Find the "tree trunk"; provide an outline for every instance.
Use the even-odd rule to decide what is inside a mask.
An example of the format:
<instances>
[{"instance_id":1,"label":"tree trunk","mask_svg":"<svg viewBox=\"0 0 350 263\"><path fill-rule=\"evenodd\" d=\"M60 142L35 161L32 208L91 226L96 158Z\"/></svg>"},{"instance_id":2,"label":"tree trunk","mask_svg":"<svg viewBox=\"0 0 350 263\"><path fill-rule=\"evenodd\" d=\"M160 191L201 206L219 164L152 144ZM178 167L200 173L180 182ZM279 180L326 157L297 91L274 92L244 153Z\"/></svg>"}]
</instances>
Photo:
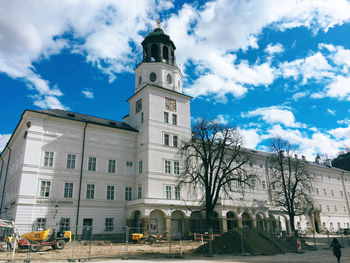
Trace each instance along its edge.
<instances>
[{"instance_id":1,"label":"tree trunk","mask_svg":"<svg viewBox=\"0 0 350 263\"><path fill-rule=\"evenodd\" d=\"M296 238L298 235L298 234L295 230L295 224L294 220L295 214L291 213L289 215L289 219L290 223L291 231L294 235Z\"/></svg>"}]
</instances>

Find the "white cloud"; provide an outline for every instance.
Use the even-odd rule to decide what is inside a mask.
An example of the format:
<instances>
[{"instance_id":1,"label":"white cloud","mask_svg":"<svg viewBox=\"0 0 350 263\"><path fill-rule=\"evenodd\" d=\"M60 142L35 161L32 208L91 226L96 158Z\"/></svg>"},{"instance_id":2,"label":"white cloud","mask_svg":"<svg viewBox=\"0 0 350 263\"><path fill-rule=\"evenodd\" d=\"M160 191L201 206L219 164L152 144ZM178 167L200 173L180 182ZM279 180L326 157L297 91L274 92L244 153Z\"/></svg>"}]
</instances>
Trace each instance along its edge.
<instances>
[{"instance_id":1,"label":"white cloud","mask_svg":"<svg viewBox=\"0 0 350 263\"><path fill-rule=\"evenodd\" d=\"M86 98L90 99L94 99L94 94L92 90L93 89L86 89L82 91L82 93Z\"/></svg>"},{"instance_id":2,"label":"white cloud","mask_svg":"<svg viewBox=\"0 0 350 263\"><path fill-rule=\"evenodd\" d=\"M229 122L229 116L220 114L221 115L217 115L216 119L214 121L220 124L227 125Z\"/></svg>"},{"instance_id":3,"label":"white cloud","mask_svg":"<svg viewBox=\"0 0 350 263\"><path fill-rule=\"evenodd\" d=\"M350 101L350 76L347 77L339 75L340 76L335 77L332 83L329 84L325 89L325 93L322 94L325 96L336 98L343 99Z\"/></svg>"},{"instance_id":4,"label":"white cloud","mask_svg":"<svg viewBox=\"0 0 350 263\"><path fill-rule=\"evenodd\" d=\"M287 78L292 77L296 79L301 76L305 85L310 79L320 80L324 78L331 78L334 76L333 69L329 64L324 56L319 52L303 59L299 59L289 62L285 62L280 64L280 69L282 73L283 77Z\"/></svg>"},{"instance_id":5,"label":"white cloud","mask_svg":"<svg viewBox=\"0 0 350 263\"><path fill-rule=\"evenodd\" d=\"M243 112L242 117L249 117L247 118L255 117L259 117L259 116L267 123L271 124L280 123L286 126L287 127L299 127L303 126L299 123L295 122L295 118L293 113L290 111L288 107L278 106L269 106L271 107L266 107L255 109L257 110L250 111L244 114Z\"/></svg>"},{"instance_id":6,"label":"white cloud","mask_svg":"<svg viewBox=\"0 0 350 263\"><path fill-rule=\"evenodd\" d=\"M304 26L316 31L320 29L325 31L337 24L341 24L350 20L350 4L345 0L340 0L335 3L327 0L301 1L290 0L286 1L260 0L243 1L218 0L206 3L199 11L194 6L184 5L177 15L172 15L167 24L167 29L177 46L177 61L185 69L189 61L197 67L200 66L201 72L205 71L208 76L213 75L220 79L218 88L213 89L205 85L202 90L198 88L203 79L199 78L184 91L194 96L200 95L217 97L222 102L227 102L223 97L227 94L232 94L236 97L240 97L248 91L249 85L258 86L264 86L272 83L279 73L271 66L270 62L260 62L250 65L241 62L237 64L231 52L241 50L246 51L249 47L258 49L258 38L263 28L271 26L281 30ZM305 81L320 74L331 77L330 68L320 54L301 62L305 68L297 68L300 76L300 70L305 70ZM265 51L270 53L283 51L283 47L278 44L274 46L270 45ZM290 65L295 69L298 65ZM223 81L227 85L222 85Z\"/></svg>"},{"instance_id":7,"label":"white cloud","mask_svg":"<svg viewBox=\"0 0 350 263\"><path fill-rule=\"evenodd\" d=\"M2 152L7 143L11 136L11 134L5 134L1 135L0 133L0 153Z\"/></svg>"},{"instance_id":8,"label":"white cloud","mask_svg":"<svg viewBox=\"0 0 350 263\"><path fill-rule=\"evenodd\" d=\"M264 51L269 54L272 55L276 54L277 53L282 53L284 50L283 45L279 43L278 43L274 45L270 44L266 47Z\"/></svg>"},{"instance_id":9,"label":"white cloud","mask_svg":"<svg viewBox=\"0 0 350 263\"><path fill-rule=\"evenodd\" d=\"M148 25L153 21L158 11L173 7L172 1L158 0L140 0L130 9L130 1L121 1L107 0L103 1L85 0L38 1L34 0L23 1L19 0L5 0L0 2L0 72L5 73L12 78L24 80L34 94L30 97L35 99L34 104L40 107L48 107L52 104L58 108L67 108L58 100L62 93L58 87L53 86L40 76L32 64L47 59L52 55L59 53L65 48L85 56L87 60L109 75L112 81L115 73L126 71L133 71L132 66L136 58L131 46L131 42L141 43L142 37L138 31L146 30ZM73 37L65 38L65 33Z\"/></svg>"},{"instance_id":10,"label":"white cloud","mask_svg":"<svg viewBox=\"0 0 350 263\"><path fill-rule=\"evenodd\" d=\"M309 96L309 92L307 91L303 91L305 92L298 92L294 94L293 95L292 97L294 101L297 101L302 98L307 96L308 94Z\"/></svg>"},{"instance_id":11,"label":"white cloud","mask_svg":"<svg viewBox=\"0 0 350 263\"><path fill-rule=\"evenodd\" d=\"M243 140L243 146L249 148L256 148L257 146L261 141L261 139L258 133L258 129L246 129L238 128L238 131L241 136Z\"/></svg>"}]
</instances>

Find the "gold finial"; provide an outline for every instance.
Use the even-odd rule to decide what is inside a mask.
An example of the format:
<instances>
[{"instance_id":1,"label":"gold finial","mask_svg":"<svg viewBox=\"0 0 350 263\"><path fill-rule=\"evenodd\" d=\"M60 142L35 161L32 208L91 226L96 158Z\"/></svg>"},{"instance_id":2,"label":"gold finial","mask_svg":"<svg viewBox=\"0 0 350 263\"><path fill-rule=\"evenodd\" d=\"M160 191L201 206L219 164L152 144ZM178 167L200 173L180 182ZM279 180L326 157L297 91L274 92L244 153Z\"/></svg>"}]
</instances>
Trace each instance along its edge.
<instances>
[{"instance_id":1,"label":"gold finial","mask_svg":"<svg viewBox=\"0 0 350 263\"><path fill-rule=\"evenodd\" d=\"M161 28L161 23L160 19L158 19L156 20L157 24L157 28Z\"/></svg>"}]
</instances>

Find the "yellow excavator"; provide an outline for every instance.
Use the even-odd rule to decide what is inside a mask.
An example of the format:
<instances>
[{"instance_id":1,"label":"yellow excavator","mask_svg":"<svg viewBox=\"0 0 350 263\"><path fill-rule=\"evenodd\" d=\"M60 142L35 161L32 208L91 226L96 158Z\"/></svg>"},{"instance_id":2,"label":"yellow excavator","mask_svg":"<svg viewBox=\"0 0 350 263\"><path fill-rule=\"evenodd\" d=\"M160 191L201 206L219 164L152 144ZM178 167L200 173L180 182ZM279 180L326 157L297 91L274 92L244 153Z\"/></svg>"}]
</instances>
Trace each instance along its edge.
<instances>
[{"instance_id":1,"label":"yellow excavator","mask_svg":"<svg viewBox=\"0 0 350 263\"><path fill-rule=\"evenodd\" d=\"M20 236L18 232L17 228L14 222L9 220L0 219L0 228L4 228L7 229L6 232L10 232L14 236L15 236L18 241L18 249L29 249L33 252L37 252L44 246L50 246L54 249L60 250L64 248L66 243L71 242L71 231L60 232L56 232L55 230L51 231L50 229L40 231L36 231L24 234Z\"/></svg>"}]
</instances>

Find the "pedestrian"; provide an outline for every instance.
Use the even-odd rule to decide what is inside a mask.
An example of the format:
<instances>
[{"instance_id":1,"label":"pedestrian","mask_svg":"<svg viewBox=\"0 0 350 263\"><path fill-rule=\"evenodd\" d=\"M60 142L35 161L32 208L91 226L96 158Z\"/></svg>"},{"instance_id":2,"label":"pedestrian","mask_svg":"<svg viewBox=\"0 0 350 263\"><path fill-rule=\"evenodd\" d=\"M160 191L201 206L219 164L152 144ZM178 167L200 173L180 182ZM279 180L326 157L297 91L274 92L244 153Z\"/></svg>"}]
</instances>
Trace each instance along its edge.
<instances>
[{"instance_id":1,"label":"pedestrian","mask_svg":"<svg viewBox=\"0 0 350 263\"><path fill-rule=\"evenodd\" d=\"M7 250L10 251L12 250L12 237L13 236L9 235L7 237Z\"/></svg>"},{"instance_id":2,"label":"pedestrian","mask_svg":"<svg viewBox=\"0 0 350 263\"><path fill-rule=\"evenodd\" d=\"M331 243L331 248L335 257L337 258L337 262L340 263L341 253L341 246L338 241L335 237Z\"/></svg>"}]
</instances>

